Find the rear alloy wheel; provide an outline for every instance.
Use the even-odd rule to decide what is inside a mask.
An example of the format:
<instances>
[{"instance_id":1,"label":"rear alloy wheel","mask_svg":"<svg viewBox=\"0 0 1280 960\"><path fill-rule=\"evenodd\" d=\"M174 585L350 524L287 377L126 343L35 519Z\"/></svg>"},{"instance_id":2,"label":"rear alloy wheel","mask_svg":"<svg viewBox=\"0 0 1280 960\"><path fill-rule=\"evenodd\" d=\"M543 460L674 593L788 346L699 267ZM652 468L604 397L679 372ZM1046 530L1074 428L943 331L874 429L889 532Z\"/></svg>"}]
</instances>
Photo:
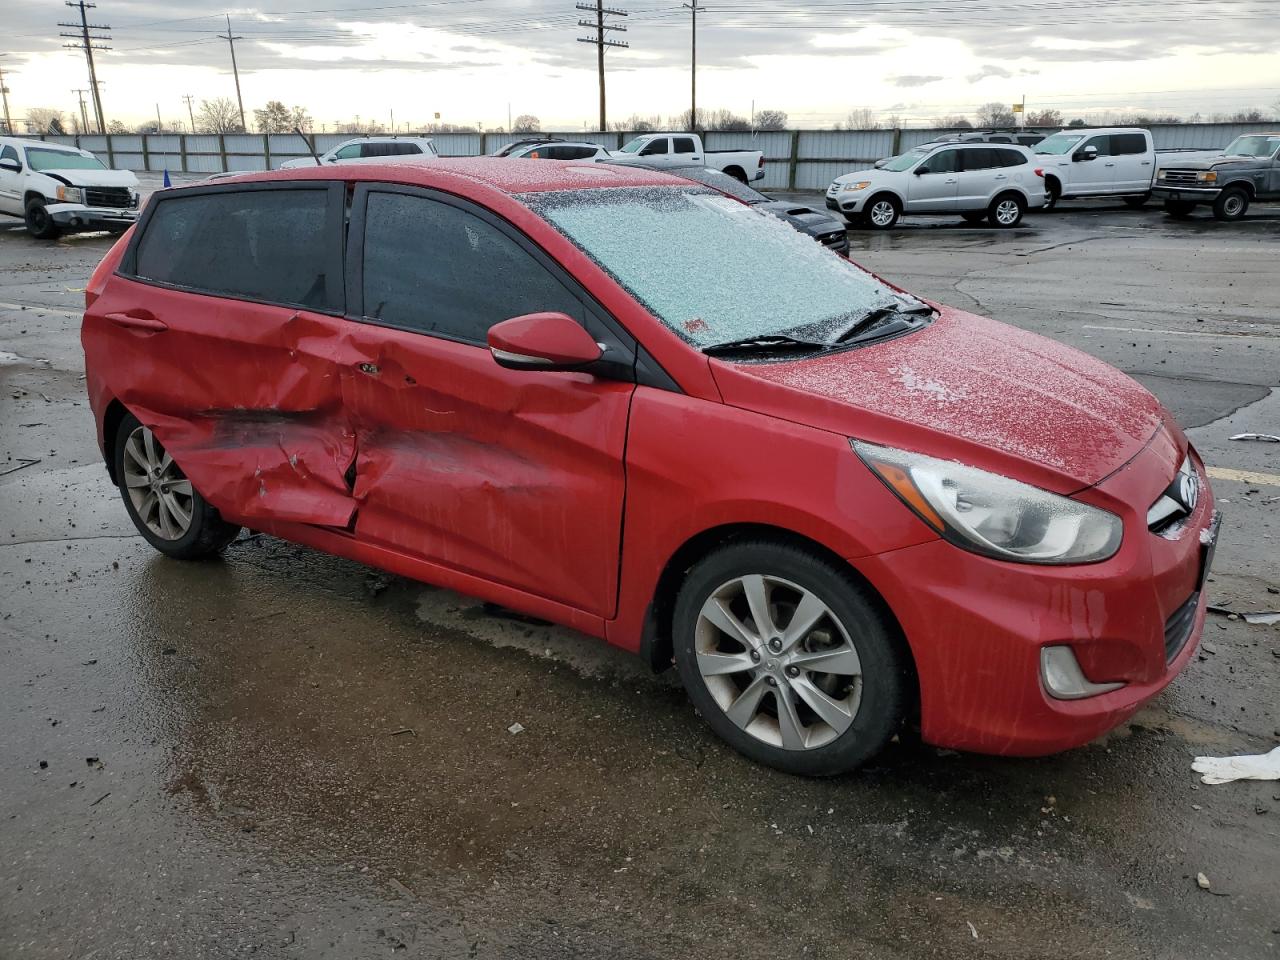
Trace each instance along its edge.
<instances>
[{"instance_id":1,"label":"rear alloy wheel","mask_svg":"<svg viewBox=\"0 0 1280 960\"><path fill-rule=\"evenodd\" d=\"M874 197L868 203L864 211L865 222L874 229L886 230L892 228L900 218L900 209L898 203L893 197L886 195Z\"/></svg>"},{"instance_id":2,"label":"rear alloy wheel","mask_svg":"<svg viewBox=\"0 0 1280 960\"><path fill-rule=\"evenodd\" d=\"M1007 193L997 197L992 202L987 214L988 219L992 226L1003 228L1010 228L1015 227L1022 221L1026 207L1025 201L1018 195Z\"/></svg>"},{"instance_id":3,"label":"rear alloy wheel","mask_svg":"<svg viewBox=\"0 0 1280 960\"><path fill-rule=\"evenodd\" d=\"M1168 215L1176 219L1184 219L1189 218L1197 205L1193 202L1168 198L1164 202L1164 212Z\"/></svg>"},{"instance_id":4,"label":"rear alloy wheel","mask_svg":"<svg viewBox=\"0 0 1280 960\"><path fill-rule=\"evenodd\" d=\"M1213 213L1215 218L1225 221L1232 221L1242 219L1249 207L1249 196L1242 188L1234 187L1223 191L1215 200L1213 206Z\"/></svg>"},{"instance_id":5,"label":"rear alloy wheel","mask_svg":"<svg viewBox=\"0 0 1280 960\"><path fill-rule=\"evenodd\" d=\"M60 235L61 231L58 225L41 200L37 199L32 199L25 208L25 225L28 232L32 237L39 239L55 239Z\"/></svg>"},{"instance_id":6,"label":"rear alloy wheel","mask_svg":"<svg viewBox=\"0 0 1280 960\"><path fill-rule=\"evenodd\" d=\"M724 547L693 568L678 598L675 621L675 659L688 696L711 727L733 747L751 758L786 772L810 776L828 776L854 769L880 751L901 723L906 677L902 655L884 615L850 576L805 549L766 542L745 542Z\"/></svg>"},{"instance_id":7,"label":"rear alloy wheel","mask_svg":"<svg viewBox=\"0 0 1280 960\"><path fill-rule=\"evenodd\" d=\"M204 500L149 428L130 414L125 417L117 432L115 455L116 475L128 513L141 534L159 551L177 559L197 559L217 553L238 534L240 528L222 520L216 509Z\"/></svg>"}]
</instances>

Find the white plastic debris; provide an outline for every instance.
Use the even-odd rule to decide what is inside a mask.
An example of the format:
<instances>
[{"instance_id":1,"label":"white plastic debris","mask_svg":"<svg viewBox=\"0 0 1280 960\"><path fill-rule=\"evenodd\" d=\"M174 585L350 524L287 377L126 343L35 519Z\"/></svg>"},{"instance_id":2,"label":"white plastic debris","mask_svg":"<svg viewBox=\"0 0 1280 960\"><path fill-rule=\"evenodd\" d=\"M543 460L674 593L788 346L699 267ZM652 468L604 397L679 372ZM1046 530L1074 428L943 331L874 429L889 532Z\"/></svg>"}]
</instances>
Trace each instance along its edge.
<instances>
[{"instance_id":1,"label":"white plastic debris","mask_svg":"<svg viewBox=\"0 0 1280 960\"><path fill-rule=\"evenodd\" d=\"M1197 886L1203 890L1211 890L1211 884L1208 878L1203 872L1198 872L1196 878Z\"/></svg>"},{"instance_id":2,"label":"white plastic debris","mask_svg":"<svg viewBox=\"0 0 1280 960\"><path fill-rule=\"evenodd\" d=\"M1233 435L1228 439L1235 441L1245 441L1268 442L1280 443L1280 436L1275 435L1255 433L1250 432Z\"/></svg>"},{"instance_id":3,"label":"white plastic debris","mask_svg":"<svg viewBox=\"0 0 1280 960\"><path fill-rule=\"evenodd\" d=\"M1193 771L1202 774L1201 781L1206 784L1221 784L1245 779L1258 780L1280 780L1280 745L1265 754L1219 758L1213 757L1195 757L1192 766Z\"/></svg>"},{"instance_id":4,"label":"white plastic debris","mask_svg":"<svg viewBox=\"0 0 1280 960\"><path fill-rule=\"evenodd\" d=\"M507 728L508 732L513 735L519 734L525 730L525 728L520 722L515 722Z\"/></svg>"}]
</instances>

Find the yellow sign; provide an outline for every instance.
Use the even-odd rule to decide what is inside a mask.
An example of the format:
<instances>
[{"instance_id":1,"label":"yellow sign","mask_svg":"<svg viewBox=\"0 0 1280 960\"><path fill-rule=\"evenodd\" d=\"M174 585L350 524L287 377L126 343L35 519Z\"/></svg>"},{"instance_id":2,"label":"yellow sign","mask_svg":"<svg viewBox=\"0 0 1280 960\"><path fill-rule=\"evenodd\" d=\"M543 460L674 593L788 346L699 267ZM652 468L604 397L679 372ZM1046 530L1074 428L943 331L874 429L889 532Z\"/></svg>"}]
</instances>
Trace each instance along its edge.
<instances>
[{"instance_id":1,"label":"yellow sign","mask_svg":"<svg viewBox=\"0 0 1280 960\"><path fill-rule=\"evenodd\" d=\"M1020 103L1012 104L1012 112L1016 113L1020 113L1024 112L1024 105Z\"/></svg>"}]
</instances>

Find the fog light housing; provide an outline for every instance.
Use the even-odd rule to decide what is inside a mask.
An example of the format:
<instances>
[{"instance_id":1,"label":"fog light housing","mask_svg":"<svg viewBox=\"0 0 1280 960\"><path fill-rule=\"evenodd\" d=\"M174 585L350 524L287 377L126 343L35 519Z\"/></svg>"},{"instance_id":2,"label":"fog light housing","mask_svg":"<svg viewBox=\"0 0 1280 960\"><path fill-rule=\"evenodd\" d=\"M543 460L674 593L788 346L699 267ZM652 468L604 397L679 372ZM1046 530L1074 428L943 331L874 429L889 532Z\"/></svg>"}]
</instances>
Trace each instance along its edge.
<instances>
[{"instance_id":1,"label":"fog light housing","mask_svg":"<svg viewBox=\"0 0 1280 960\"><path fill-rule=\"evenodd\" d=\"M1042 683L1047 693L1056 699L1069 700L1088 698L1113 691L1124 686L1124 682L1093 683L1085 677L1071 647L1066 645L1042 647L1040 667Z\"/></svg>"}]
</instances>

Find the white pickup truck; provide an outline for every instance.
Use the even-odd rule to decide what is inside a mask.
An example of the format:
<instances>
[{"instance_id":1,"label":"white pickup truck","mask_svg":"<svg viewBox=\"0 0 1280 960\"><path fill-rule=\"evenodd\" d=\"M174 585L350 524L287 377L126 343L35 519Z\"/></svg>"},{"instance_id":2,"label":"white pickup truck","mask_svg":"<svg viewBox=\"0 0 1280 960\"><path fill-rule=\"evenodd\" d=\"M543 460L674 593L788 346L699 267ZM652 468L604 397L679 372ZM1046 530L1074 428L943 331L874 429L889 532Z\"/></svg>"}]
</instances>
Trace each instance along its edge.
<instances>
[{"instance_id":1,"label":"white pickup truck","mask_svg":"<svg viewBox=\"0 0 1280 960\"><path fill-rule=\"evenodd\" d=\"M1045 209L1053 209L1059 199L1116 197L1122 199L1129 207L1140 208L1150 198L1158 159L1150 132L1142 128L1071 128L1054 133L1032 147L1043 170L1046 194ZM1214 155L1220 151L1161 150L1159 160L1168 160L1171 154L1182 160Z\"/></svg>"},{"instance_id":2,"label":"white pickup truck","mask_svg":"<svg viewBox=\"0 0 1280 960\"><path fill-rule=\"evenodd\" d=\"M674 167L703 166L719 170L744 183L762 179L765 174L763 151L745 150L706 151L699 135L690 133L653 133L638 136L616 151L610 151L607 157L597 158L602 162L659 169Z\"/></svg>"},{"instance_id":3,"label":"white pickup truck","mask_svg":"<svg viewBox=\"0 0 1280 960\"><path fill-rule=\"evenodd\" d=\"M16 138L0 137L0 213L24 219L28 233L39 239L51 239L66 231L99 230L122 233L137 220L139 203L138 179L130 171L109 169L91 153L70 146Z\"/></svg>"}]
</instances>

